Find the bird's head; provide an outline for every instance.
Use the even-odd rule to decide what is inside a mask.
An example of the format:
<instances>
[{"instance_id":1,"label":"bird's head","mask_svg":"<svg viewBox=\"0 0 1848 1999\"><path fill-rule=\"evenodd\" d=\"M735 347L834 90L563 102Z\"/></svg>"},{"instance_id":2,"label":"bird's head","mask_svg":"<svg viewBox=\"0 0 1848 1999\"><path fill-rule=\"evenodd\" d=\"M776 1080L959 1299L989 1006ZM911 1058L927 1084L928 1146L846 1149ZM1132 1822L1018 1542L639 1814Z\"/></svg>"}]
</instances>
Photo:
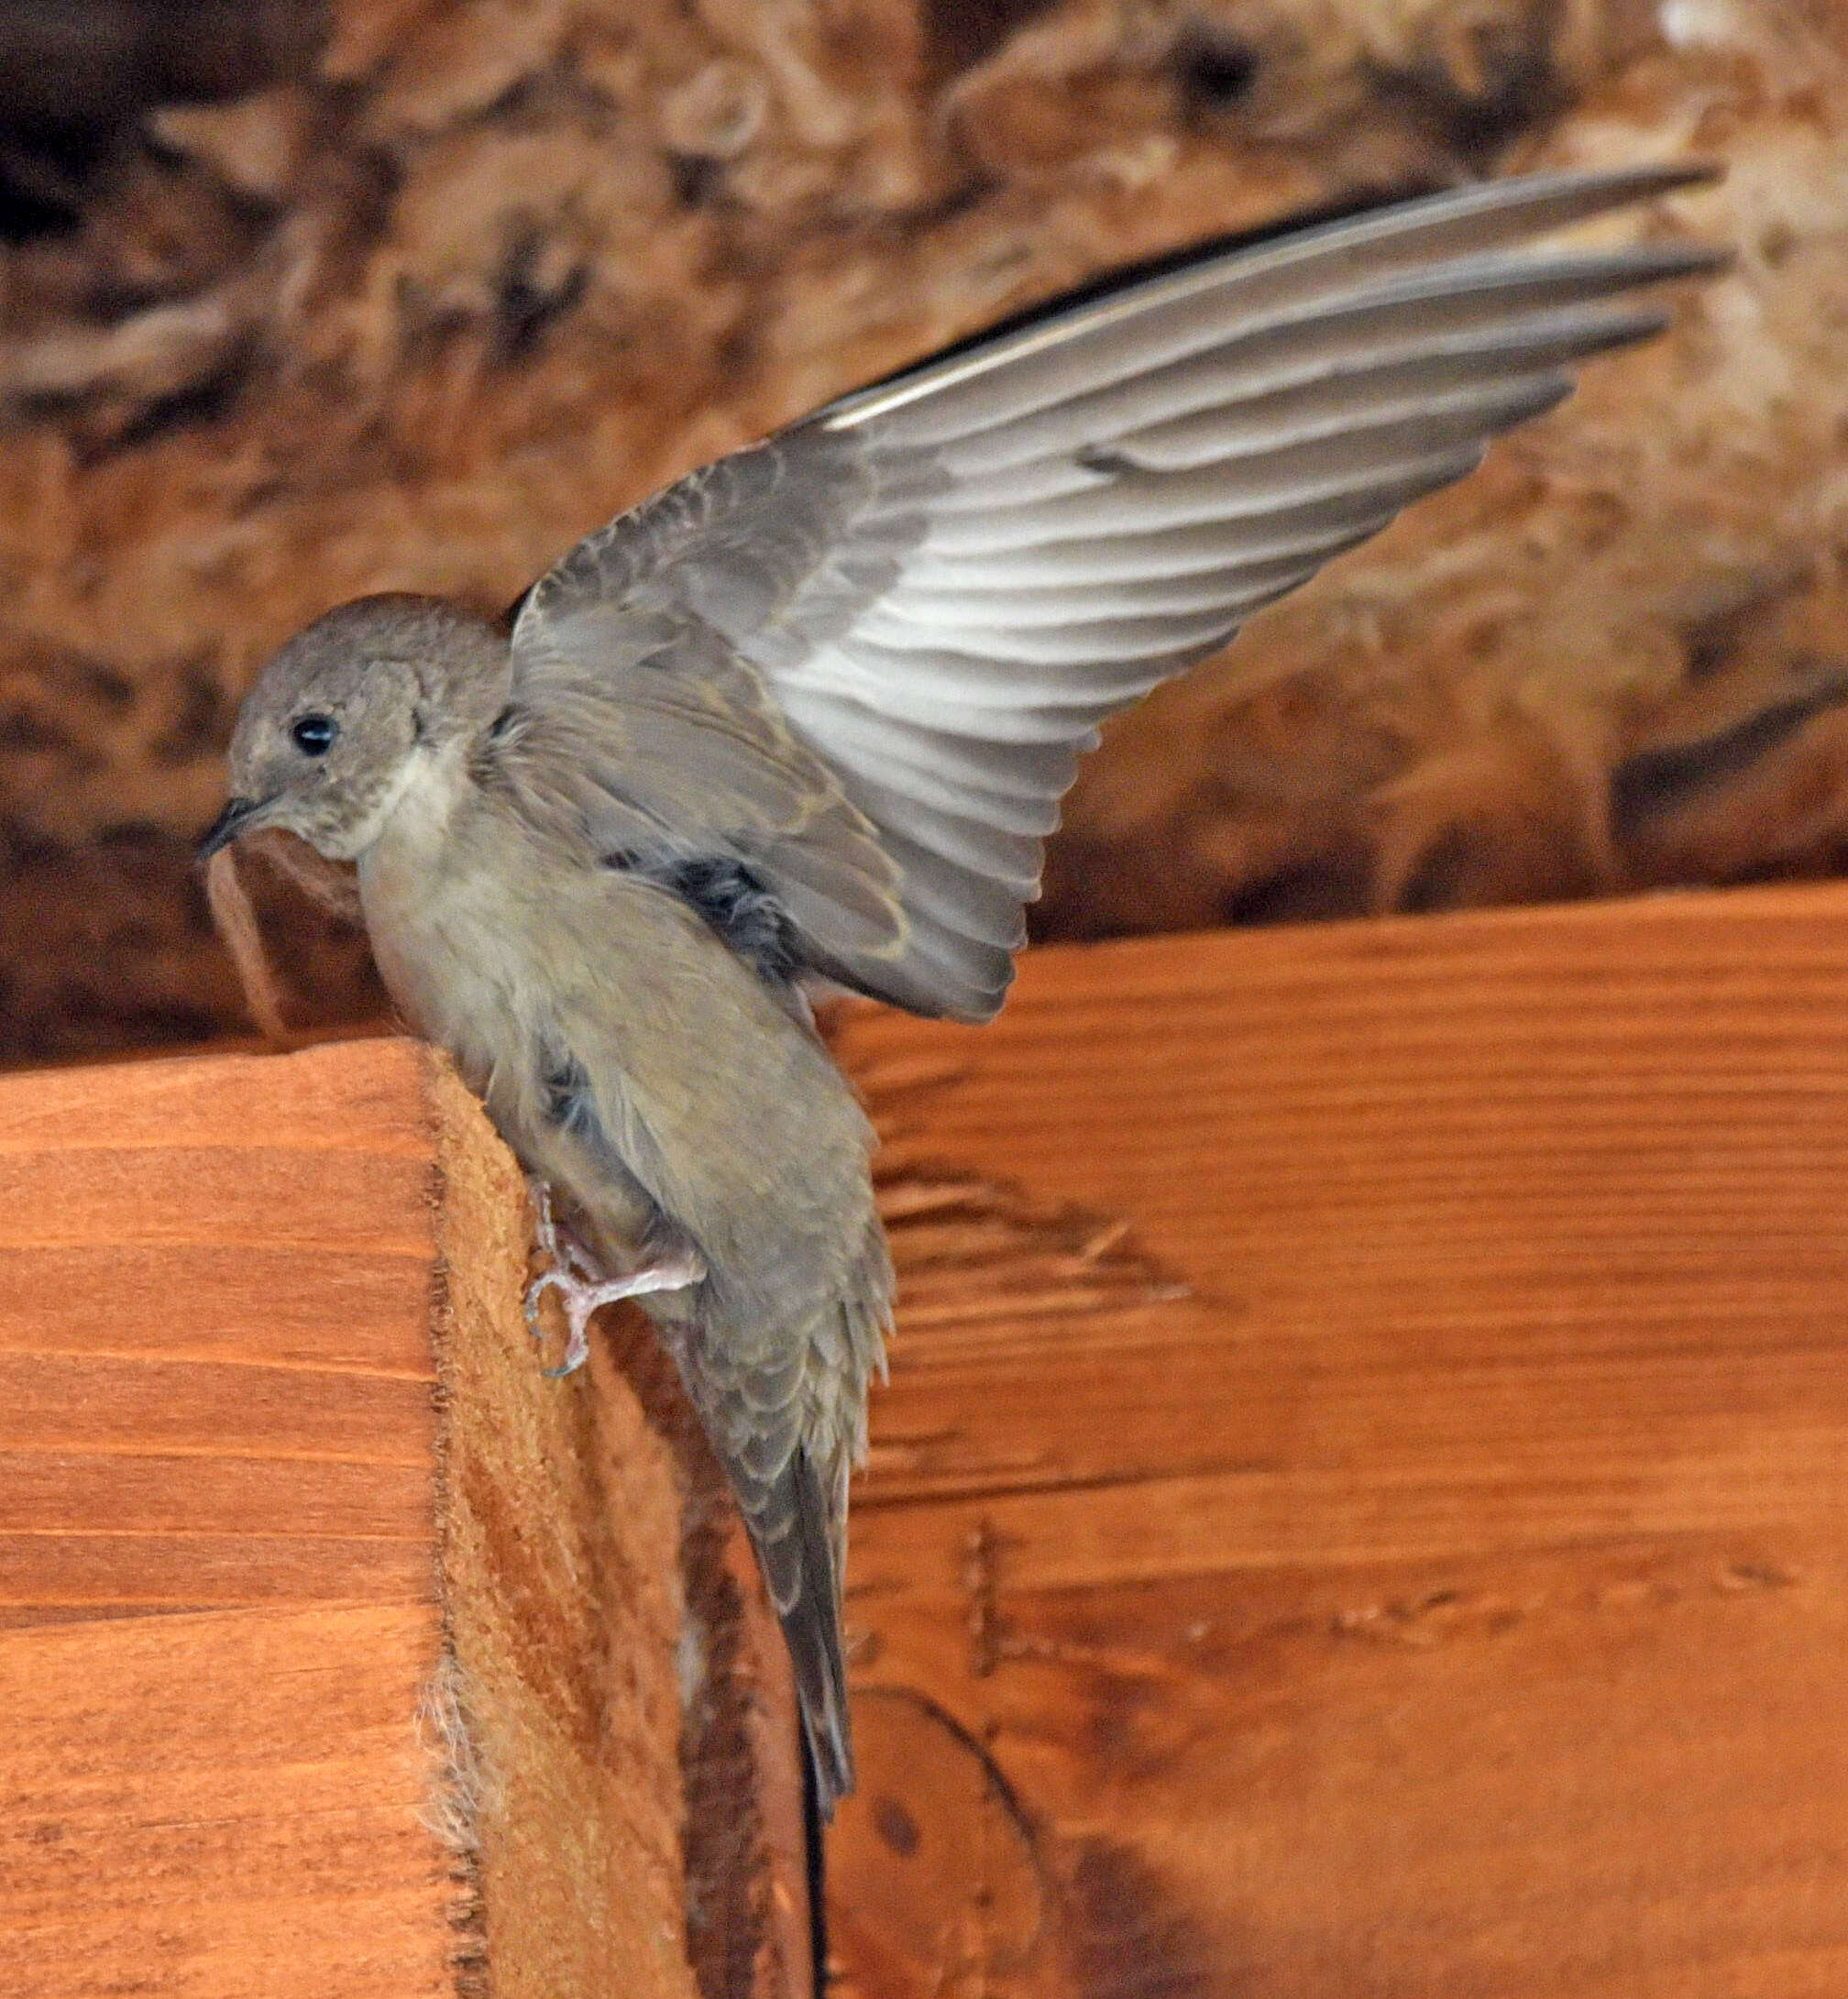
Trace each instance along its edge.
<instances>
[{"instance_id":1,"label":"bird's head","mask_svg":"<svg viewBox=\"0 0 1848 1999\"><path fill-rule=\"evenodd\" d=\"M240 707L228 754L230 798L199 845L203 861L247 832L273 827L294 832L327 859L355 860L374 842L424 758L435 757L499 708L509 675L507 641L485 619L435 599L388 594L357 600L323 616L289 641L264 668Z\"/></svg>"}]
</instances>

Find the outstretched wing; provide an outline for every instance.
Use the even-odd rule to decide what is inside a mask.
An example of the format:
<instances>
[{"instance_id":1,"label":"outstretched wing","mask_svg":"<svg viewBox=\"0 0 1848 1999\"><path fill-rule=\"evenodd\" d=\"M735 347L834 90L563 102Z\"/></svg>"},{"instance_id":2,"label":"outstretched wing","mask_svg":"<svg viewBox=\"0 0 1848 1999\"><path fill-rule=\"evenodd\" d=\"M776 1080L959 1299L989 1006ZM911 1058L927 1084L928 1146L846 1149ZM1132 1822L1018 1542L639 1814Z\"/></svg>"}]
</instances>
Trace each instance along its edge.
<instances>
[{"instance_id":1,"label":"outstretched wing","mask_svg":"<svg viewBox=\"0 0 1848 1999\"><path fill-rule=\"evenodd\" d=\"M513 632L517 697L535 707L645 708L654 768L606 766L599 782L681 836L742 840L798 932L807 962L913 1009L981 1020L999 1008L1062 798L1101 720L1224 643L1254 611L1388 523L1407 502L1471 470L1493 435L1548 408L1569 391L1570 363L1658 332L1666 315L1625 300L1637 288L1717 268L1722 257L1683 243L1537 254L1527 239L1710 176L1705 169L1541 176L1451 192L1200 256L964 347L826 407L775 440L708 467L582 543L529 594ZM742 792L762 812L740 829L708 809ZM624 634L653 619L662 636L643 669Z\"/></svg>"}]
</instances>

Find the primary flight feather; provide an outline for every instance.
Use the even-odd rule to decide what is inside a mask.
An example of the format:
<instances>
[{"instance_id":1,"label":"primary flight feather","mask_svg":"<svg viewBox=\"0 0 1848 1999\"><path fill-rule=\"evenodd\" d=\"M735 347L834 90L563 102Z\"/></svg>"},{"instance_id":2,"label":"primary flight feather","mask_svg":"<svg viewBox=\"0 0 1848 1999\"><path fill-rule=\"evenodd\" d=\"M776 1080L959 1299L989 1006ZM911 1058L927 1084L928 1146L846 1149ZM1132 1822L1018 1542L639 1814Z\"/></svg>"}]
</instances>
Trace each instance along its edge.
<instances>
[{"instance_id":1,"label":"primary flight feather","mask_svg":"<svg viewBox=\"0 0 1848 1999\"><path fill-rule=\"evenodd\" d=\"M413 1024L450 1051L539 1188L549 1284L565 1292L575 1362L597 1303L635 1295L660 1331L736 1493L791 1648L812 1768L824 1810L852 1783L840 1624L848 1472L864 1447L866 1388L889 1322L893 1278L869 1185L870 1127L812 1029L804 988L821 980L925 1014L983 1021L1001 1006L1061 799L1104 719L1226 643L1252 613L1477 463L1492 437L1563 398L1573 362L1659 331L1665 316L1630 295L1723 261L1683 243L1546 255L1529 239L1706 178L1703 169L1650 168L1479 185L1204 253L974 343L828 406L767 442L705 467L586 539L527 593L508 630L436 599L379 596L329 612L281 649L245 700L231 743L232 796L202 851L263 826L292 829L330 858L356 860L367 927L387 986Z\"/></svg>"}]
</instances>

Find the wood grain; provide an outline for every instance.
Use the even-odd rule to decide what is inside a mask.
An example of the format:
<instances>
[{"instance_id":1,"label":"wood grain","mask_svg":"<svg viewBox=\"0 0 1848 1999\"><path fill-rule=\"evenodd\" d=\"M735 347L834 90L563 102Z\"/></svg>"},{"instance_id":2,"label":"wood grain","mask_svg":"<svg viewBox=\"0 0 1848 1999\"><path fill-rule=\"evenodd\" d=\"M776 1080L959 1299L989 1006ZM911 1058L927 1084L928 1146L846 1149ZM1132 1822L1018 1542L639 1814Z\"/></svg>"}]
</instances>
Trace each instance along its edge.
<instances>
[{"instance_id":1,"label":"wood grain","mask_svg":"<svg viewBox=\"0 0 1848 1999\"><path fill-rule=\"evenodd\" d=\"M434 1606L395 1603L160 1617L0 1633L0 1699L8 1717L0 1817L0 1932L12 1990L37 1994L147 1993L196 1999L247 1999L251 1993L433 1994L454 1990L447 1916L459 1903L417 1813L429 1775L411 1721L436 1638Z\"/></svg>"},{"instance_id":2,"label":"wood grain","mask_svg":"<svg viewBox=\"0 0 1848 1999\"><path fill-rule=\"evenodd\" d=\"M133 1991L197 1998L449 1994L478 1895L420 1820L435 1775L415 1718L442 1649L433 1470L437 1431L429 1299L436 1260L434 1127L424 1059L406 1044L379 1043L279 1060L207 1059L10 1077L0 1082L0 1691L9 1723L0 1752L0 1951L16 1989L53 1999Z\"/></svg>"},{"instance_id":3,"label":"wood grain","mask_svg":"<svg viewBox=\"0 0 1848 1999\"><path fill-rule=\"evenodd\" d=\"M852 1013L841 1041L886 1130L881 1187L904 1279L900 1334L856 1506L850 1615L863 1784L830 1840L830 1910L842 1991L859 1999L1558 1995L1558 1999L1833 1999L1848 1983L1848 1753L1836 1720L1848 1619L1845 1549L1848 893L1817 889L1114 947L1035 956L1003 1021L978 1033ZM564 1386L537 1375L518 1314L527 1224L513 1168L446 1071L408 1043L383 1042L0 1082L0 1948L19 1990L46 1994L786 1993L805 1974L786 1682L663 1367L631 1325Z\"/></svg>"},{"instance_id":4,"label":"wood grain","mask_svg":"<svg viewBox=\"0 0 1848 1999\"><path fill-rule=\"evenodd\" d=\"M679 1418L645 1368L626 1378L611 1345L567 1383L543 1376L520 1311L530 1219L514 1164L446 1067L412 1043L374 1039L274 1058L222 1057L0 1079L0 1956L10 1989L48 1999L146 1992L193 1999L600 1998L783 1999L808 1989L805 1876L787 1853L795 1719L779 1653L742 1626L738 1587L715 1609L685 1552L712 1499L677 1458ZM728 1652L706 1675L706 1709L747 1684L762 1741L681 1729L683 1661L729 1630ZM699 1878L710 1851L682 1836L685 1800L697 1784L732 1799L725 1879Z\"/></svg>"},{"instance_id":5,"label":"wood grain","mask_svg":"<svg viewBox=\"0 0 1848 1999\"><path fill-rule=\"evenodd\" d=\"M1035 956L1000 1023L977 1032L854 1013L842 1043L886 1130L885 1192L901 1271L900 1333L856 1504L850 1606L863 1781L832 1842L830 1904L842 1991L862 1999L1167 1995L1816 1999L1848 1990L1848 1743L1838 1723L1848 1610L1848 892L1818 888L1142 943Z\"/></svg>"}]
</instances>

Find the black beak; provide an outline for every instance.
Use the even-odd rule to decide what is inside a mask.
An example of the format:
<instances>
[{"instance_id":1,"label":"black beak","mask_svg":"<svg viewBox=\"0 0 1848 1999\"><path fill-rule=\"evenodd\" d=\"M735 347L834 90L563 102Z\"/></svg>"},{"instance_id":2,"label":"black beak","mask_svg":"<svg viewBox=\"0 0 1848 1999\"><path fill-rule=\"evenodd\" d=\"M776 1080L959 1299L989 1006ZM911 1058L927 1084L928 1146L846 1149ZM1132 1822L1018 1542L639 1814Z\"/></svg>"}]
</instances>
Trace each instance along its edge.
<instances>
[{"instance_id":1,"label":"black beak","mask_svg":"<svg viewBox=\"0 0 1848 1999\"><path fill-rule=\"evenodd\" d=\"M202 865L236 839L250 819L262 809L265 801L232 796L226 803L220 814L199 841L195 859Z\"/></svg>"}]
</instances>

